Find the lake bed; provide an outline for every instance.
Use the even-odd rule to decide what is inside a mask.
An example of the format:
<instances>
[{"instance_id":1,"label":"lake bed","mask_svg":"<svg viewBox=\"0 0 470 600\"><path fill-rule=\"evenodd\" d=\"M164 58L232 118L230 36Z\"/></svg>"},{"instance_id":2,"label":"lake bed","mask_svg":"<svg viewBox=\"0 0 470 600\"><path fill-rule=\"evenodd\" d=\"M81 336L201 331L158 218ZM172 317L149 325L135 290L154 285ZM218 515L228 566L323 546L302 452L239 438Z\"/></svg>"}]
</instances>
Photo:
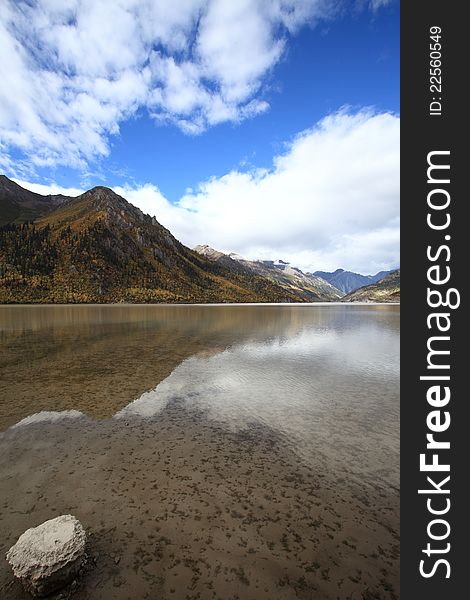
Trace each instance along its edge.
<instances>
[{"instance_id":1,"label":"lake bed","mask_svg":"<svg viewBox=\"0 0 470 600\"><path fill-rule=\"evenodd\" d=\"M399 306L328 305L275 306L0 306L1 353L0 416L0 551L3 555L25 529L63 513L75 514L90 534L90 553L96 563L74 594L75 599L116 598L241 598L399 598ZM4 560L0 566L0 596L13 599L26 597Z\"/></svg>"}]
</instances>

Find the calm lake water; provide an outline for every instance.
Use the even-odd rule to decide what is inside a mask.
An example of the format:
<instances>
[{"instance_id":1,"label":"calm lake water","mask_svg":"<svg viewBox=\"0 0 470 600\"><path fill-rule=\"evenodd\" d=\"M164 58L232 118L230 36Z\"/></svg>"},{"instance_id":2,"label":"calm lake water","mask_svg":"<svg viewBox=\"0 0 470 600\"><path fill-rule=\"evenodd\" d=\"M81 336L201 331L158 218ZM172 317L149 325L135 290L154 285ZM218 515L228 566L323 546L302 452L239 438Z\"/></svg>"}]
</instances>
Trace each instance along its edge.
<instances>
[{"instance_id":1,"label":"calm lake water","mask_svg":"<svg viewBox=\"0 0 470 600\"><path fill-rule=\"evenodd\" d=\"M1 349L0 354L0 539L2 555L25 529L62 513L76 514L90 533L90 569L73 596L79 598L341 598L398 598L399 368L399 306L331 305L283 306L0 306ZM0 597L26 598L3 560L0 569Z\"/></svg>"}]
</instances>

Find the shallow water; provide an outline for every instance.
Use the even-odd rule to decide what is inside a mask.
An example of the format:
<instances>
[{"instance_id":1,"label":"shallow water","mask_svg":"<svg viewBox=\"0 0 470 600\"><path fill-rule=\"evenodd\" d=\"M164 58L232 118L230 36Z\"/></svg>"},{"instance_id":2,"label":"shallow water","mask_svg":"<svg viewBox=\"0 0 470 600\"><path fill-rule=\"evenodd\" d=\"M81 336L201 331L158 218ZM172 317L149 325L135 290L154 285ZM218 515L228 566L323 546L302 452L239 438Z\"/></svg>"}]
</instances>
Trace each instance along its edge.
<instances>
[{"instance_id":1,"label":"shallow water","mask_svg":"<svg viewBox=\"0 0 470 600\"><path fill-rule=\"evenodd\" d=\"M78 598L398 598L399 357L399 306L329 305L281 306L82 306L0 307L1 353L0 432L0 538L2 555L25 529L64 512L77 515L90 533L90 553L96 563L73 594ZM0 567L0 597L23 598L23 593L3 561Z\"/></svg>"}]
</instances>

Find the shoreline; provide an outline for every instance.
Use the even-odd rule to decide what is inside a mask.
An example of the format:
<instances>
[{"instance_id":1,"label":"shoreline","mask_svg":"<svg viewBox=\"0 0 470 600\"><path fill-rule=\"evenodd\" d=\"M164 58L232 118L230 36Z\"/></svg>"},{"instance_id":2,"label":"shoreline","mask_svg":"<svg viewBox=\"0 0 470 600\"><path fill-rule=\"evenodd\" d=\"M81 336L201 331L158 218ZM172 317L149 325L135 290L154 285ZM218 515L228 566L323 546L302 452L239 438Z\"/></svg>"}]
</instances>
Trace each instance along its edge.
<instances>
[{"instance_id":1,"label":"shoreline","mask_svg":"<svg viewBox=\"0 0 470 600\"><path fill-rule=\"evenodd\" d=\"M401 302L375 302L363 301L345 302L335 301L327 302L324 301L320 302L314 302L258 303L160 303L5 303L0 303L0 308L9 307L32 307L36 306L47 307L67 307L72 306L85 307L89 306L96 307L103 307L107 306L112 307L154 307L158 306L171 307L176 307L180 306L187 307L193 306L202 307L219 307L258 306L264 307L267 306L278 306L293 307L307 306L311 307L318 306L394 306L400 306Z\"/></svg>"}]
</instances>

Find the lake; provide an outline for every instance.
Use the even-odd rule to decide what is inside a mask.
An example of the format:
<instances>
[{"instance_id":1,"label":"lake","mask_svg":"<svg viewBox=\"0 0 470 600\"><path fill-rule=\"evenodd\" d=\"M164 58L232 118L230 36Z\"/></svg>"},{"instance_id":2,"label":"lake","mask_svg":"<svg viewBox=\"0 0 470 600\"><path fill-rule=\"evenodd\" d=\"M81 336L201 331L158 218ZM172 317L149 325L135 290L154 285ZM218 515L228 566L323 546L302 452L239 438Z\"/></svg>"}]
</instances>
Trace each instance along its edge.
<instances>
[{"instance_id":1,"label":"lake","mask_svg":"<svg viewBox=\"0 0 470 600\"><path fill-rule=\"evenodd\" d=\"M188 599L399 598L399 306L322 304L306 305L128 306L0 306L1 349L0 354L0 553L2 557L23 531L59 514L71 513L81 520L89 535L89 564L86 575L74 591L74 599ZM3 558L0 564L0 598L27 598Z\"/></svg>"}]
</instances>

